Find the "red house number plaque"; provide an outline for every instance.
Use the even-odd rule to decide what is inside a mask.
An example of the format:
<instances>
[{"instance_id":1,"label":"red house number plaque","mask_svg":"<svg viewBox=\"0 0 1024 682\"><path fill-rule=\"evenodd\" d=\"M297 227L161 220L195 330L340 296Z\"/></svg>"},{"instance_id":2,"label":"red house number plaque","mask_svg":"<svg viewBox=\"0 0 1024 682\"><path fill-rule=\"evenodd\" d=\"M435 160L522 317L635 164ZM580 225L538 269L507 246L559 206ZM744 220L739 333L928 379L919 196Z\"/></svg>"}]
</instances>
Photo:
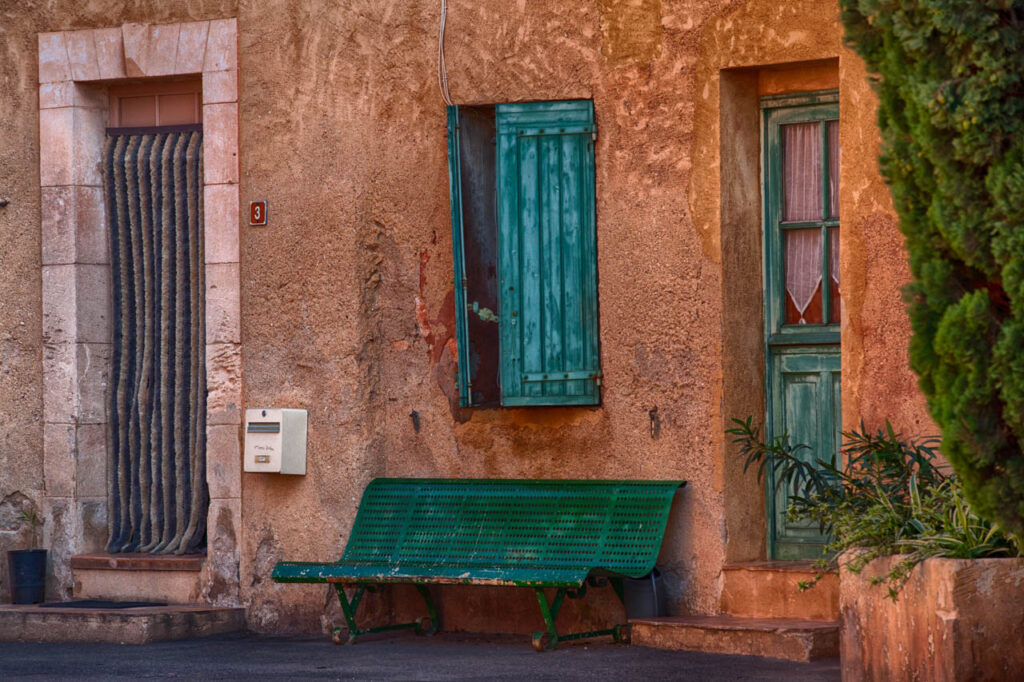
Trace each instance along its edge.
<instances>
[{"instance_id":1,"label":"red house number plaque","mask_svg":"<svg viewBox=\"0 0 1024 682\"><path fill-rule=\"evenodd\" d=\"M250 226L267 226L267 200L262 200L260 201L252 201L250 204Z\"/></svg>"}]
</instances>

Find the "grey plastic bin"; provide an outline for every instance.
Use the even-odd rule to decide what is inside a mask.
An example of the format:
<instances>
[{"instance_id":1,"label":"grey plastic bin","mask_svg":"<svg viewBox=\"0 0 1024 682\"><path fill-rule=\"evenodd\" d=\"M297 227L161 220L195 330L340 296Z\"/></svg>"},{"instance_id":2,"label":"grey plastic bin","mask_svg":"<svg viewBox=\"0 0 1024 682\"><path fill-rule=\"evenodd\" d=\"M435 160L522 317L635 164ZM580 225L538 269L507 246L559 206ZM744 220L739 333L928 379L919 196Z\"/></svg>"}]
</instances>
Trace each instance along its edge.
<instances>
[{"instance_id":1,"label":"grey plastic bin","mask_svg":"<svg viewBox=\"0 0 1024 682\"><path fill-rule=\"evenodd\" d=\"M653 618L667 615L667 601L661 572L656 568L646 576L638 579L626 578L624 586L625 606L627 618Z\"/></svg>"}]
</instances>

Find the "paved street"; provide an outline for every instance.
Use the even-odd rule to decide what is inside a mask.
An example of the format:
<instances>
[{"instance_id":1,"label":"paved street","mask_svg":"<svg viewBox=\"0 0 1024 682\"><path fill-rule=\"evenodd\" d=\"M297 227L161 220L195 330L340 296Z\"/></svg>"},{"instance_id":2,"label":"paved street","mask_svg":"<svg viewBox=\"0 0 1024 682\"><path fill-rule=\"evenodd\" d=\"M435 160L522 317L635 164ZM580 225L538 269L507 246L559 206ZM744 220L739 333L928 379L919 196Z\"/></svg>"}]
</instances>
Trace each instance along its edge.
<instances>
[{"instance_id":1,"label":"paved street","mask_svg":"<svg viewBox=\"0 0 1024 682\"><path fill-rule=\"evenodd\" d=\"M634 646L626 647L603 643L569 646L540 655L532 650L527 638L488 637L446 634L428 639L406 636L369 639L354 646L336 647L325 638L259 638L252 636L227 636L145 645L0 643L0 680L79 680L167 678L233 680L273 679L282 680L316 679L389 681L394 680L584 680L591 682L602 680L701 680L774 680L800 682L839 680L838 660L801 664L759 658L662 651Z\"/></svg>"}]
</instances>

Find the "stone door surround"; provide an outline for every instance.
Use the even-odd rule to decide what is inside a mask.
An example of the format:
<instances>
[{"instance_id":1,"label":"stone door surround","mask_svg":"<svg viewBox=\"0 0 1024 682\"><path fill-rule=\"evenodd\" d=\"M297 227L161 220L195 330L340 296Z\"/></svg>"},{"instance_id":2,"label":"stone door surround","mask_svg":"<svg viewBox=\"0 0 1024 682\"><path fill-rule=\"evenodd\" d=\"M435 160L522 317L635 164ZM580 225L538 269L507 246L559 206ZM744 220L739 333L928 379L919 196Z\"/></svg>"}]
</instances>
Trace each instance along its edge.
<instances>
[{"instance_id":1,"label":"stone door surround","mask_svg":"<svg viewBox=\"0 0 1024 682\"><path fill-rule=\"evenodd\" d=\"M145 77L201 76L204 135L204 209L205 213L207 413L207 475L211 500L208 519L208 553L200 580L203 599L219 604L238 603L241 473L239 445L241 390L239 255L237 24L233 18L166 25L130 24L112 28L38 34L43 337L45 541L53 556L56 597L69 596L72 582L70 557L77 553L101 551L106 541L107 470L106 433L106 397L111 349L111 288L101 173L101 159L108 117L107 86Z\"/></svg>"}]
</instances>

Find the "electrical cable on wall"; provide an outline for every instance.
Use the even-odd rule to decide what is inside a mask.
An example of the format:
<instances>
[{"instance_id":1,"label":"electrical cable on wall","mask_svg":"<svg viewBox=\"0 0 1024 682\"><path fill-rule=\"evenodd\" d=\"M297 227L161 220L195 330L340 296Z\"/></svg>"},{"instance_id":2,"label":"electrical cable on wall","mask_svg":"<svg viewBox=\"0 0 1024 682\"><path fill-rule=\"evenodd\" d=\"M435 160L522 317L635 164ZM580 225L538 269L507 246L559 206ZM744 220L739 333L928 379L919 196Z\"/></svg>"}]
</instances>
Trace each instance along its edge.
<instances>
[{"instance_id":1,"label":"electrical cable on wall","mask_svg":"<svg viewBox=\"0 0 1024 682\"><path fill-rule=\"evenodd\" d=\"M438 50L438 83L442 97L448 106L453 106L449 91L445 60L444 47L445 25L446 21L447 5L446 0L441 0L441 11Z\"/></svg>"}]
</instances>

